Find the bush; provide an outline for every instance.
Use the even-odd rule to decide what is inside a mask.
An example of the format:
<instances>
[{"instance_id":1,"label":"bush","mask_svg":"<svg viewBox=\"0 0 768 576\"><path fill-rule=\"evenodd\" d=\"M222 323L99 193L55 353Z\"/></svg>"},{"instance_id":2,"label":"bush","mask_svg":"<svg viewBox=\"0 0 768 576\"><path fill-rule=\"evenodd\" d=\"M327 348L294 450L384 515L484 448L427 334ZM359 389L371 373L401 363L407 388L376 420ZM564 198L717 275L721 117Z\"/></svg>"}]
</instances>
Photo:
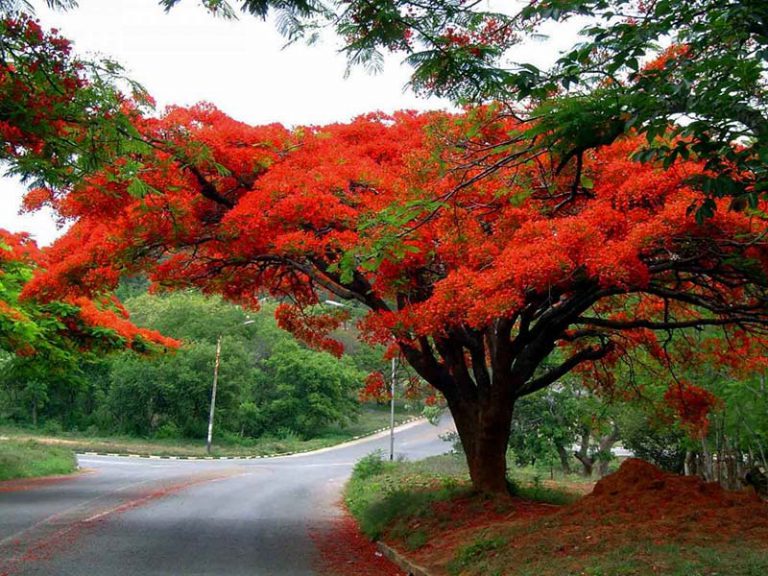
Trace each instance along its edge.
<instances>
[{"instance_id":1,"label":"bush","mask_svg":"<svg viewBox=\"0 0 768 576\"><path fill-rule=\"evenodd\" d=\"M430 458L420 462L392 463L382 459L382 455L379 451L362 458L356 465L346 491L345 500L350 511L357 519L363 532L372 540L380 537L385 528L392 527L393 533L410 533L409 520L416 517L431 515L433 503L450 498L467 490L460 481L454 482L446 479L448 474L443 474L446 457ZM420 537L411 535L408 546L421 547ZM438 474L441 480L436 484Z\"/></svg>"},{"instance_id":2,"label":"bush","mask_svg":"<svg viewBox=\"0 0 768 576\"><path fill-rule=\"evenodd\" d=\"M173 422L166 422L159 427L155 432L154 437L158 439L174 439L179 438L182 436L180 428Z\"/></svg>"},{"instance_id":3,"label":"bush","mask_svg":"<svg viewBox=\"0 0 768 576\"><path fill-rule=\"evenodd\" d=\"M50 420L45 422L42 430L46 434L54 436L61 435L64 430L62 425L59 421L55 420Z\"/></svg>"},{"instance_id":4,"label":"bush","mask_svg":"<svg viewBox=\"0 0 768 576\"><path fill-rule=\"evenodd\" d=\"M360 480L364 480L383 473L385 469L385 464L382 452L379 450L361 458L355 465L353 471L353 478Z\"/></svg>"}]
</instances>

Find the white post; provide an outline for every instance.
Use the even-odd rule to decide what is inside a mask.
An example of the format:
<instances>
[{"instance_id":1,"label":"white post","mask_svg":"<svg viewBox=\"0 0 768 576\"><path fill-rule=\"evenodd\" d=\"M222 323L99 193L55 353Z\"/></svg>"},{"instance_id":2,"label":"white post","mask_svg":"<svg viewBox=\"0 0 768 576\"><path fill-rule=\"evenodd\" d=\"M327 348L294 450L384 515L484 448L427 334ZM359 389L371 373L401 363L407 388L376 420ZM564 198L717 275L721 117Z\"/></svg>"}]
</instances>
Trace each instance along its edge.
<instances>
[{"instance_id":1,"label":"white post","mask_svg":"<svg viewBox=\"0 0 768 576\"><path fill-rule=\"evenodd\" d=\"M206 448L207 454L211 453L213 425L214 419L217 384L220 360L221 344L221 336L219 336L217 342L212 390L211 394L211 398L209 418L207 438Z\"/></svg>"},{"instance_id":2,"label":"white post","mask_svg":"<svg viewBox=\"0 0 768 576\"><path fill-rule=\"evenodd\" d=\"M395 392L396 370L396 357L393 357L391 367L391 392L390 415L390 461L394 461L394 439L395 417Z\"/></svg>"}]
</instances>

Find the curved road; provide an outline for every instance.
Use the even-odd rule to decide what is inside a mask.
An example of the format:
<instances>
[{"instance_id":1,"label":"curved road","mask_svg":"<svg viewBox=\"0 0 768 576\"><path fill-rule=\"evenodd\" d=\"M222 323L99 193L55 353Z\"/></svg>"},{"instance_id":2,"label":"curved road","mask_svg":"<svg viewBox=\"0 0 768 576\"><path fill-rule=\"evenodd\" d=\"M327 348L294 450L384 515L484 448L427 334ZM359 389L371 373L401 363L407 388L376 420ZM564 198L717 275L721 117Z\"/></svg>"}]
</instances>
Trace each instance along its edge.
<instances>
[{"instance_id":1,"label":"curved road","mask_svg":"<svg viewBox=\"0 0 768 576\"><path fill-rule=\"evenodd\" d=\"M309 531L323 531L339 513L337 506L341 489L357 459L377 449L389 452L389 432L348 444L301 455L253 460L168 460L80 455L79 460L85 472L67 479L9 490L0 485L0 576L35 575L78 576L306 576L315 574L313 567L317 554ZM451 427L450 419L436 427L422 421L396 429L396 456L414 460L448 451L449 445L437 437Z\"/></svg>"}]
</instances>

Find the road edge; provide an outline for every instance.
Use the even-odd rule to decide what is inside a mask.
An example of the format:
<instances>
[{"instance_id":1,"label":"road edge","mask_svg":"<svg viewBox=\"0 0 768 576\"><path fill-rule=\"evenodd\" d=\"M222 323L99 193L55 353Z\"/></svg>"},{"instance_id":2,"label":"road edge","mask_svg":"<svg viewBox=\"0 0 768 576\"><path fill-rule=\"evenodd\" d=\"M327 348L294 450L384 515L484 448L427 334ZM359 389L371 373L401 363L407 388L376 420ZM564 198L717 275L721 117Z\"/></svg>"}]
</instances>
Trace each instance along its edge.
<instances>
[{"instance_id":1,"label":"road edge","mask_svg":"<svg viewBox=\"0 0 768 576\"><path fill-rule=\"evenodd\" d=\"M408 576L432 576L431 573L421 566L413 562L393 548L380 540L377 544L378 549L382 554L399 567L407 572Z\"/></svg>"},{"instance_id":2,"label":"road edge","mask_svg":"<svg viewBox=\"0 0 768 576\"><path fill-rule=\"evenodd\" d=\"M79 456L103 456L127 458L200 461L209 460L227 460L236 461L275 458L320 453L355 444L361 441L369 440L389 432L390 427L384 427L362 435L356 436L345 442L321 448L270 454L246 456L179 456L144 454L130 453L124 452L120 453L98 452L89 451L75 453ZM417 416L404 421L394 428L397 431L427 418L423 416Z\"/></svg>"}]
</instances>

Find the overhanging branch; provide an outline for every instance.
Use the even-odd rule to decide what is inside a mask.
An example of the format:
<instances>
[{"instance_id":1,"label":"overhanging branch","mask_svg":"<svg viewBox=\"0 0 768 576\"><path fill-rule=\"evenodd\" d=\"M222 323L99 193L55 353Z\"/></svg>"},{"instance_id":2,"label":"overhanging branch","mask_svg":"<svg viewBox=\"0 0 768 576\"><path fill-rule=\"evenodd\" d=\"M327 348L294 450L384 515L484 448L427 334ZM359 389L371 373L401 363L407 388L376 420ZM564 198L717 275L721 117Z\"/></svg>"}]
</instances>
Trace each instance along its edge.
<instances>
[{"instance_id":1,"label":"overhanging branch","mask_svg":"<svg viewBox=\"0 0 768 576\"><path fill-rule=\"evenodd\" d=\"M558 366L548 371L539 377L529 380L519 391L518 396L528 395L541 389L545 388L564 376L580 364L587 361L593 361L601 359L613 349L613 342L607 342L600 346L594 346L586 348L576 353Z\"/></svg>"}]
</instances>

